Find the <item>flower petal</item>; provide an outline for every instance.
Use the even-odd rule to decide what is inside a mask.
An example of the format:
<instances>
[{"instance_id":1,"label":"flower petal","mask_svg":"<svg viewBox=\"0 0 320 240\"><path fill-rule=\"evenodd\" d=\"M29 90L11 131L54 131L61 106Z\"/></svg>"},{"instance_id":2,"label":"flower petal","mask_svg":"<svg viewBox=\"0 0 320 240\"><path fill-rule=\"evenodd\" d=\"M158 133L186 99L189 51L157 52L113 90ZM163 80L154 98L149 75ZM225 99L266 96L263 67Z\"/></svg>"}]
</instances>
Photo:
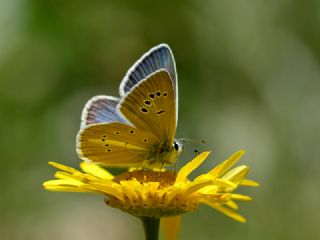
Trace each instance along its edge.
<instances>
[{"instance_id":1,"label":"flower petal","mask_svg":"<svg viewBox=\"0 0 320 240\"><path fill-rule=\"evenodd\" d=\"M54 162L48 162L48 164L56 168L69 173L80 173L79 171L71 167L61 164Z\"/></svg>"},{"instance_id":2,"label":"flower petal","mask_svg":"<svg viewBox=\"0 0 320 240\"><path fill-rule=\"evenodd\" d=\"M181 215L178 216L161 218L161 225L164 237L164 240L176 240L178 239L181 223Z\"/></svg>"},{"instance_id":3,"label":"flower petal","mask_svg":"<svg viewBox=\"0 0 320 240\"><path fill-rule=\"evenodd\" d=\"M245 166L238 166L226 173L222 178L222 179L226 180L231 181L236 184L238 185L239 184L244 180L247 175L249 171L249 167Z\"/></svg>"},{"instance_id":4,"label":"flower petal","mask_svg":"<svg viewBox=\"0 0 320 240\"><path fill-rule=\"evenodd\" d=\"M240 194L231 194L231 196L233 200L246 201L250 201L253 199L249 196Z\"/></svg>"},{"instance_id":5,"label":"flower petal","mask_svg":"<svg viewBox=\"0 0 320 240\"><path fill-rule=\"evenodd\" d=\"M209 206L216 209L217 210L239 222L244 223L246 222L246 219L244 217L230 209L220 205L221 204L215 204L210 202L204 201L202 202Z\"/></svg>"},{"instance_id":6,"label":"flower petal","mask_svg":"<svg viewBox=\"0 0 320 240\"><path fill-rule=\"evenodd\" d=\"M211 152L203 152L197 156L190 162L180 169L180 170L177 175L175 182L176 183L184 181L190 173L196 169L207 157L210 153Z\"/></svg>"},{"instance_id":7,"label":"flower petal","mask_svg":"<svg viewBox=\"0 0 320 240\"><path fill-rule=\"evenodd\" d=\"M257 182L252 180L246 179L244 179L241 183L240 185L245 186L255 187L259 187L261 185Z\"/></svg>"},{"instance_id":8,"label":"flower petal","mask_svg":"<svg viewBox=\"0 0 320 240\"><path fill-rule=\"evenodd\" d=\"M209 173L217 177L219 177L221 176L229 170L235 163L239 161L242 156L245 152L246 151L240 150L239 150L226 160L211 170Z\"/></svg>"},{"instance_id":9,"label":"flower petal","mask_svg":"<svg viewBox=\"0 0 320 240\"><path fill-rule=\"evenodd\" d=\"M199 190L200 190L205 187L210 185L211 183L212 185L212 181L210 180L200 180L202 181L191 182L185 186L188 188L186 188L185 195L187 196Z\"/></svg>"},{"instance_id":10,"label":"flower petal","mask_svg":"<svg viewBox=\"0 0 320 240\"><path fill-rule=\"evenodd\" d=\"M90 192L79 189L82 183L78 181L71 179L59 179L57 180L50 180L43 183L43 187L47 190L52 191L60 191L77 192Z\"/></svg>"},{"instance_id":11,"label":"flower petal","mask_svg":"<svg viewBox=\"0 0 320 240\"><path fill-rule=\"evenodd\" d=\"M236 202L235 202L231 200L227 202L226 201L226 206L227 206L235 210L237 210L239 207Z\"/></svg>"},{"instance_id":12,"label":"flower petal","mask_svg":"<svg viewBox=\"0 0 320 240\"><path fill-rule=\"evenodd\" d=\"M98 178L104 179L111 180L115 177L114 176L106 170L99 166L93 163L87 163L84 161L80 163L80 166L83 171L92 175Z\"/></svg>"}]
</instances>

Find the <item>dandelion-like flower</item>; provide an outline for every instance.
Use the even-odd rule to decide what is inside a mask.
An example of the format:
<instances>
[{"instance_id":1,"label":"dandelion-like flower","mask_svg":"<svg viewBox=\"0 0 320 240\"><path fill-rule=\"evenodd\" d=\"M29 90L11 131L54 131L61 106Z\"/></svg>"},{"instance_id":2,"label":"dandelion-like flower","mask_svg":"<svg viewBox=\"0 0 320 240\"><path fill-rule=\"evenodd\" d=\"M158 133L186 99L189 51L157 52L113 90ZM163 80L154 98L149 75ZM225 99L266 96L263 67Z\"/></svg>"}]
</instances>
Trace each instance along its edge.
<instances>
[{"instance_id":1,"label":"dandelion-like flower","mask_svg":"<svg viewBox=\"0 0 320 240\"><path fill-rule=\"evenodd\" d=\"M209 206L240 222L245 222L245 218L236 212L238 206L235 201L250 201L251 197L233 192L241 185L248 186L258 186L258 183L251 180L245 179L250 169L246 166L238 166L230 169L241 157L245 151L238 151L229 158L208 172L198 176L191 181L188 177L191 172L195 170L208 156L210 152L204 152L195 157L194 159L183 167L176 173L172 171L163 171L137 170L126 172L117 176L113 175L98 165L82 162L80 166L83 172L77 170L73 168L52 162L48 163L61 171L56 172L55 177L58 179L48 181L43 184L44 188L51 191L86 192L102 193L105 197L105 202L108 206L120 209L142 219L164 219L164 221L179 221L179 215L196 210L201 203ZM174 224L170 224L172 233Z\"/></svg>"}]
</instances>

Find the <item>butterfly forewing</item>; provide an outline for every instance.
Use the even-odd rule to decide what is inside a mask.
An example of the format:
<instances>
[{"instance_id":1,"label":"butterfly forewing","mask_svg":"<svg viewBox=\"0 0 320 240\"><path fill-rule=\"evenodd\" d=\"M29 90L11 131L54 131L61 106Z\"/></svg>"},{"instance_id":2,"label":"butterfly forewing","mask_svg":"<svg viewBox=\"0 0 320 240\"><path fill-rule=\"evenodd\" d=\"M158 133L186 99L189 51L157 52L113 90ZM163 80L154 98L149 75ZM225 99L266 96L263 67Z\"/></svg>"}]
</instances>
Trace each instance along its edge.
<instances>
[{"instance_id":1,"label":"butterfly forewing","mask_svg":"<svg viewBox=\"0 0 320 240\"><path fill-rule=\"evenodd\" d=\"M122 123L102 123L100 124L95 124L88 126L80 131L77 138L77 151L80 157L85 160L90 160L94 162L98 162L110 166L144 166L143 162L148 160L150 157L150 150L158 143L158 139L153 134Z\"/></svg>"},{"instance_id":2,"label":"butterfly forewing","mask_svg":"<svg viewBox=\"0 0 320 240\"><path fill-rule=\"evenodd\" d=\"M160 144L170 147L173 143L176 130L176 118L175 99L173 85L170 75L166 70L162 69L150 75L144 80L139 82L136 86L131 89L120 103L119 108L120 112L137 128L151 133L157 137Z\"/></svg>"},{"instance_id":3,"label":"butterfly forewing","mask_svg":"<svg viewBox=\"0 0 320 240\"><path fill-rule=\"evenodd\" d=\"M172 80L175 91L177 92L177 78L175 62L172 52L170 48L167 44L161 44L151 49L140 58L128 71L126 75L122 81L120 87L120 95L123 96L128 92L138 83L154 72L155 72L161 69L165 69L169 74Z\"/></svg>"},{"instance_id":4,"label":"butterfly forewing","mask_svg":"<svg viewBox=\"0 0 320 240\"><path fill-rule=\"evenodd\" d=\"M116 108L120 101L119 99L114 97L100 95L102 96L96 96L90 99L87 103L83 110L81 118L81 128L82 128L90 124L108 122L120 122L127 123L127 122L123 117L119 115Z\"/></svg>"}]
</instances>

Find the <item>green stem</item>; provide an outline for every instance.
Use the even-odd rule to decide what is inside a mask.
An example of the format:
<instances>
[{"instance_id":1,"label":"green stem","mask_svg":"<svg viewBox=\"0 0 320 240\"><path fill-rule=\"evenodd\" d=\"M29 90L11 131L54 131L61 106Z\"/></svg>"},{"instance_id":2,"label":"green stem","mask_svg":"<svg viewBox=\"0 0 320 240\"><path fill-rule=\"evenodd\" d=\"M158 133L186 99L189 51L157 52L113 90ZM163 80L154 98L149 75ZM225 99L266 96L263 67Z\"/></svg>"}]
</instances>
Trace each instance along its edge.
<instances>
[{"instance_id":1,"label":"green stem","mask_svg":"<svg viewBox=\"0 0 320 240\"><path fill-rule=\"evenodd\" d=\"M148 240L158 240L159 238L159 229L160 219L158 218L145 217L141 217L141 219L143 223L145 235L145 239Z\"/></svg>"}]
</instances>

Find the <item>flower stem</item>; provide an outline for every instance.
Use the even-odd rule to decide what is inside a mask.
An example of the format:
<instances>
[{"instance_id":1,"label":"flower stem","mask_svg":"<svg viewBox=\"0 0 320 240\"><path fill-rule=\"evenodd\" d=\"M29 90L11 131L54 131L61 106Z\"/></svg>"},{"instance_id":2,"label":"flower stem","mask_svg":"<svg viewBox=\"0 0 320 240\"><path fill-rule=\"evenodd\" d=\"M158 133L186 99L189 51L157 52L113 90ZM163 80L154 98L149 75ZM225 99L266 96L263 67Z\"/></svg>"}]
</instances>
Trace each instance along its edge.
<instances>
[{"instance_id":1,"label":"flower stem","mask_svg":"<svg viewBox=\"0 0 320 240\"><path fill-rule=\"evenodd\" d=\"M158 218L145 217L141 217L141 219L143 223L145 235L145 239L148 240L158 240L159 238L159 227L160 219Z\"/></svg>"}]
</instances>

